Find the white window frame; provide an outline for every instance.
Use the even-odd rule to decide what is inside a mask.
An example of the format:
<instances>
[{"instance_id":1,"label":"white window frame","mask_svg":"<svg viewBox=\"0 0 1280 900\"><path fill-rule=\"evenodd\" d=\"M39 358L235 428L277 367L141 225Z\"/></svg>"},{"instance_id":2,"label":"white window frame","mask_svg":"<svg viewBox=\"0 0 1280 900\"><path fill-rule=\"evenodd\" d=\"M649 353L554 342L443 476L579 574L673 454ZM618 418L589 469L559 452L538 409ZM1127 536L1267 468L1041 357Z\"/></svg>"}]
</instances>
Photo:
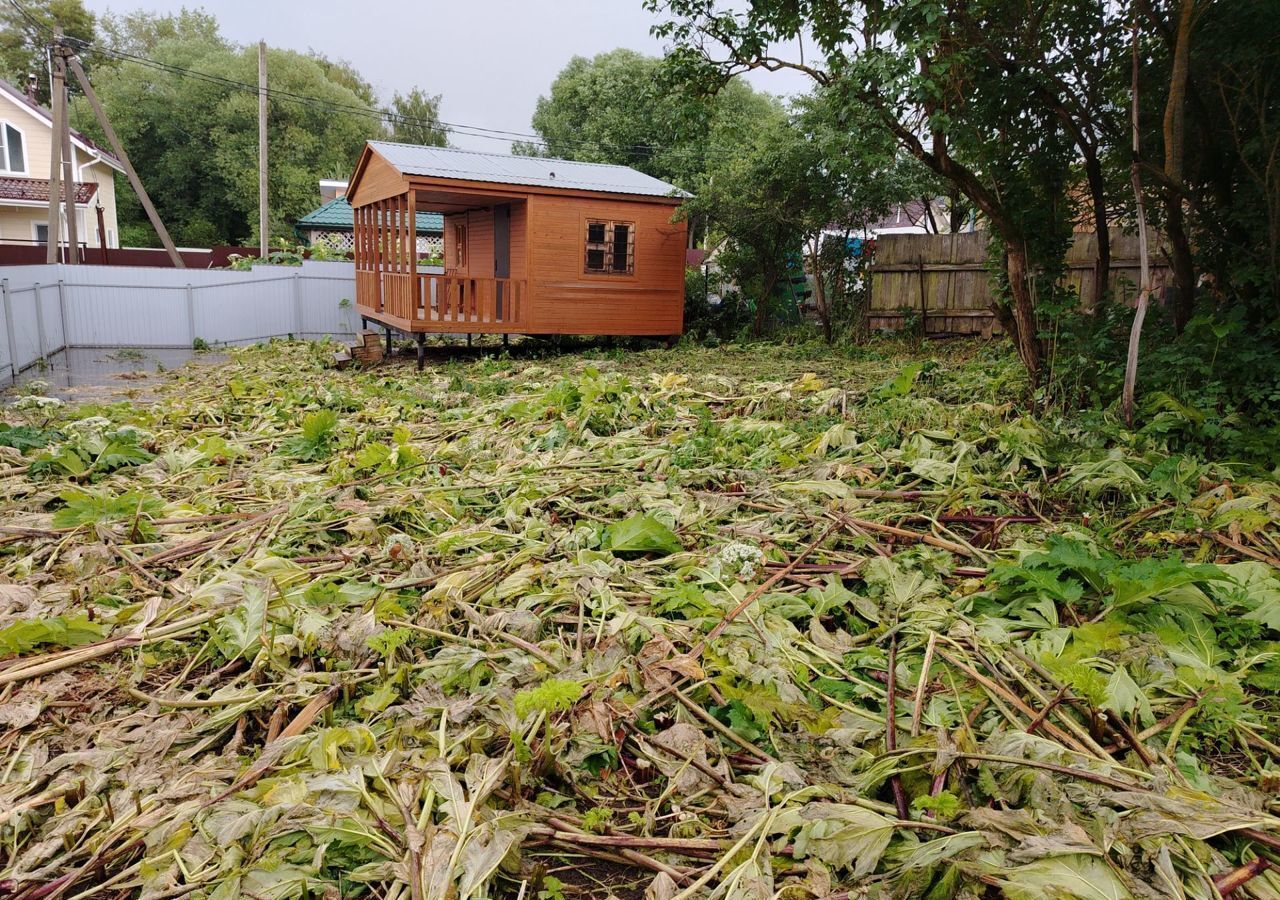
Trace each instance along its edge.
<instances>
[{"instance_id":1,"label":"white window frame","mask_svg":"<svg viewBox=\"0 0 1280 900\"><path fill-rule=\"evenodd\" d=\"M0 119L0 174L19 176L27 176L29 172L28 138L26 131L7 119ZM13 128L20 136L22 143L22 170L13 170L9 169L8 139L7 128Z\"/></svg>"},{"instance_id":2,"label":"white window frame","mask_svg":"<svg viewBox=\"0 0 1280 900\"><path fill-rule=\"evenodd\" d=\"M49 231L49 223L46 221L31 221L31 233L33 242L39 245L47 246ZM46 228L46 239L42 244L38 234L38 229L41 225Z\"/></svg>"}]
</instances>

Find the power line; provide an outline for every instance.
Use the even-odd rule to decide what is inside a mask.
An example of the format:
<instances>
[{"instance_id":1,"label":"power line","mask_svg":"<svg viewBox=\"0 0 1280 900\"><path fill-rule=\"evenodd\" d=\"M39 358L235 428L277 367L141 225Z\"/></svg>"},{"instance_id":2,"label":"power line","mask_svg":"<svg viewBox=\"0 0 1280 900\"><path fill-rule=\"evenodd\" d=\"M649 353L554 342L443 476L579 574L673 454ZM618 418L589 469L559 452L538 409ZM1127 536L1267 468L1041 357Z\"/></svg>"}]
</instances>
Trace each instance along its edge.
<instances>
[{"instance_id":1,"label":"power line","mask_svg":"<svg viewBox=\"0 0 1280 900\"><path fill-rule=\"evenodd\" d=\"M470 136L498 140L525 140L549 147L551 143L541 135L438 120L431 120L408 116L390 110L365 107L269 87L268 95L280 100L319 107L327 111L342 111L393 123L416 125L448 131ZM197 78L237 90L255 93L259 90L255 85L174 65L112 48L91 46L84 42L76 42L80 48L176 75ZM699 152L699 148L681 148L649 144L619 145L588 139L570 139L557 142L586 147L609 148L636 155L666 151L682 153ZM712 155L735 155L738 151L731 148L706 147L700 151Z\"/></svg>"},{"instance_id":2,"label":"power line","mask_svg":"<svg viewBox=\"0 0 1280 900\"><path fill-rule=\"evenodd\" d=\"M520 140L550 149L554 143L537 134L408 116L390 110L357 105L268 87L267 95L280 101L310 106L328 112L339 111L385 123L415 126L439 130L464 136L503 141ZM64 36L63 41L74 46L77 50L133 63L172 75L194 78L234 90L257 94L258 86L226 77L171 64L114 48L91 44L83 40ZM740 152L732 148L712 147L679 147L650 144L614 144L592 139L560 139L554 144L613 151L636 157L650 156L657 153L710 156L732 156ZM9 0L10 4L28 21L39 36L52 37L51 33L32 16L18 0Z\"/></svg>"}]
</instances>

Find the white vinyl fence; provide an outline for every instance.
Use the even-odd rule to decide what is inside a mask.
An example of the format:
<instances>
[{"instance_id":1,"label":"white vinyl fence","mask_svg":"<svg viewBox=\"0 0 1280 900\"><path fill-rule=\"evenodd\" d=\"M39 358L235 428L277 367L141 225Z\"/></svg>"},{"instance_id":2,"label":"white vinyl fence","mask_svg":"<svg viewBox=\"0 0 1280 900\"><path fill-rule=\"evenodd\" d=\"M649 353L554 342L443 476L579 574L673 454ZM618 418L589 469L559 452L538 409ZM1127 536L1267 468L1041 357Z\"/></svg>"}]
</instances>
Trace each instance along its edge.
<instances>
[{"instance_id":1,"label":"white vinyl fence","mask_svg":"<svg viewBox=\"0 0 1280 900\"><path fill-rule=\"evenodd\" d=\"M275 337L350 339L359 328L352 262L304 262L302 266L256 266L249 271L179 269L56 264L0 267L4 340L0 342L0 387L13 381L18 373L53 354L68 348L190 348L199 339L212 346L253 343Z\"/></svg>"}]
</instances>

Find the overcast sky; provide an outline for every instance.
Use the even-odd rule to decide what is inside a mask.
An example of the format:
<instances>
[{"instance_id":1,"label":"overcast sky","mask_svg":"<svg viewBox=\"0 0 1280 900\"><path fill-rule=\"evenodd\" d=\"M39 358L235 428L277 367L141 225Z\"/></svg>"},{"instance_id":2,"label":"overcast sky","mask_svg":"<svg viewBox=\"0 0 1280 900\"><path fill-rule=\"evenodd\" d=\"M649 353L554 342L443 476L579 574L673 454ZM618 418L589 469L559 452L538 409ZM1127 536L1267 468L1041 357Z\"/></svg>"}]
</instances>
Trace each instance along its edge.
<instances>
[{"instance_id":1,"label":"overcast sky","mask_svg":"<svg viewBox=\"0 0 1280 900\"><path fill-rule=\"evenodd\" d=\"M621 46L656 55L662 52L662 44L648 33L657 20L639 0L340 0L218 0L203 6L219 18L224 36L244 44L264 39L272 46L302 50L311 49L351 63L374 85L383 99L416 86L443 95L441 118L446 122L527 133L538 96L546 93L557 72L575 55L589 56ZM138 8L168 13L200 4L181 0L84 0L90 10L123 12ZM806 77L797 73L758 73L750 77L756 87L782 95L809 89ZM464 148L506 152L508 141L456 134L451 143Z\"/></svg>"}]
</instances>

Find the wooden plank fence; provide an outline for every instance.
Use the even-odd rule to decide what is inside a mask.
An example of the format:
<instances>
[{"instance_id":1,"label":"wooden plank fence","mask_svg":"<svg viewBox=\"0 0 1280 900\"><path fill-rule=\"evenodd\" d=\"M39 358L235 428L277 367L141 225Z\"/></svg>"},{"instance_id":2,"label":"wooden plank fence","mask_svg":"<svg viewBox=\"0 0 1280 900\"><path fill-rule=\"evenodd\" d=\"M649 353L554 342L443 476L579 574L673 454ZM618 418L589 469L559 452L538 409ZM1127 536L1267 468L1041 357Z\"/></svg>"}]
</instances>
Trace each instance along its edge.
<instances>
[{"instance_id":1,"label":"wooden plank fence","mask_svg":"<svg viewBox=\"0 0 1280 900\"><path fill-rule=\"evenodd\" d=\"M871 296L868 313L870 329L898 329L908 316L922 316L926 334L979 334L986 336L1002 331L990 309L992 293L987 263L987 235L981 232L955 234L891 234L878 237L871 272ZM1114 294L1128 304L1134 302L1140 277L1137 236L1112 233L1110 278ZM1092 234L1077 234L1067 254L1067 283L1077 291L1085 308L1092 306L1096 257L1096 237Z\"/></svg>"}]
</instances>

